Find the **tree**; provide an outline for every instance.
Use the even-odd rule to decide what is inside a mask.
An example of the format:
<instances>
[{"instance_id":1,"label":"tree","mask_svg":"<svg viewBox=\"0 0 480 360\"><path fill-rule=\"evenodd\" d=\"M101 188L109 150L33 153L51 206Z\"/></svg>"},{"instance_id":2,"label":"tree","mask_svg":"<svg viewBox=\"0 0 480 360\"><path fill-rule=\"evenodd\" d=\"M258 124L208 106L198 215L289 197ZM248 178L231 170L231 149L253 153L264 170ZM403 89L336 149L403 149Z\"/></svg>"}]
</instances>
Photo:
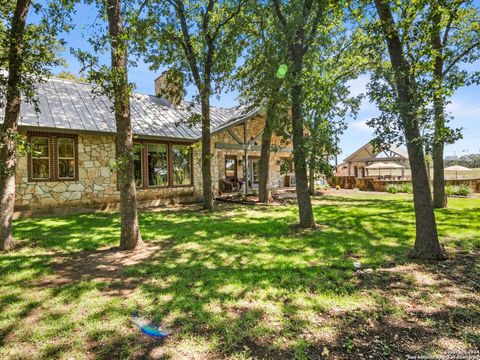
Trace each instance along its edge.
<instances>
[{"instance_id":1,"label":"tree","mask_svg":"<svg viewBox=\"0 0 480 360\"><path fill-rule=\"evenodd\" d=\"M265 125L262 133L261 144L261 153L259 163L259 190L258 194L259 202L268 203L271 199L269 183L269 170L272 135L287 125L288 103L288 96L283 85L283 79L275 74L283 57L281 46L278 42L279 38L275 33L275 19L267 3L260 1L253 1L248 13L249 25L246 29L248 39L247 46L244 52L244 62L236 74L234 83L240 90L240 95L245 102L251 106L263 108L265 115Z\"/></svg>"},{"instance_id":2,"label":"tree","mask_svg":"<svg viewBox=\"0 0 480 360\"><path fill-rule=\"evenodd\" d=\"M308 184L305 142L304 105L304 80L309 76L305 72L305 61L311 53L320 50L317 45L322 43L331 32L331 27L335 26L335 19L342 10L342 3L325 0L300 0L290 1L272 0L273 11L277 19L277 27L281 37L281 42L284 46L287 65L289 69L286 79L289 92L291 115L294 162L297 198L299 210L300 226L306 228L316 228Z\"/></svg>"},{"instance_id":3,"label":"tree","mask_svg":"<svg viewBox=\"0 0 480 360\"><path fill-rule=\"evenodd\" d=\"M367 59L364 48L359 46L361 42L357 39L358 35L354 32L352 33L341 26L331 30L329 37L322 42L320 51L316 51L310 56L305 65L309 75L305 82L304 108L306 129L308 135L306 139L306 155L309 173L309 188L310 194L315 194L314 183L320 173L328 177L333 175L332 157L339 152L338 144L340 136L346 128L345 118L348 113L355 116L359 108L362 95L351 97L347 81L357 76L365 70Z\"/></svg>"},{"instance_id":4,"label":"tree","mask_svg":"<svg viewBox=\"0 0 480 360\"><path fill-rule=\"evenodd\" d=\"M384 136L403 136L407 147L412 174L412 180L416 221L416 236L414 248L409 255L413 257L423 259L443 259L445 255L442 247L439 243L425 159L424 144L422 133L422 111L425 97L417 83L418 78L415 71L406 55L406 48L413 45L408 36L413 22L414 14L420 11L418 3L412 4L405 4L401 10L398 4L392 6L389 0L374 0L379 26L373 25L374 32L380 35L387 47L388 66L385 68L384 58L376 59L378 66L374 69L377 73L370 85L370 97L379 104L383 114L371 124L379 123L384 125L382 129L390 129ZM382 50L380 54L386 54Z\"/></svg>"},{"instance_id":5,"label":"tree","mask_svg":"<svg viewBox=\"0 0 480 360\"><path fill-rule=\"evenodd\" d=\"M0 73L0 104L4 109L4 118L0 130L0 251L8 251L13 249L14 245L12 231L12 224L15 196L15 174L17 158L17 148L22 140L18 133L18 122L22 100L22 95L29 101L35 102L35 85L40 82L50 73L49 67L61 63L53 50L58 47L59 42L55 36L62 30L68 31L69 27L65 21L72 6L66 1L61 7L53 1L46 5L35 4L34 10L41 19L36 24L27 24L27 19L32 4L30 0L8 1L0 10L0 40L2 44L0 54L0 64L7 64L8 74Z\"/></svg>"},{"instance_id":6,"label":"tree","mask_svg":"<svg viewBox=\"0 0 480 360\"><path fill-rule=\"evenodd\" d=\"M134 172L133 134L131 123L130 103L131 87L129 86L127 72L127 50L128 44L126 40L126 34L123 29L120 0L108 0L107 11L109 34L111 50L111 77L117 134L117 144L118 186L120 191L121 213L121 226L120 249L133 249L142 244L142 240L139 227L136 197L136 186Z\"/></svg>"},{"instance_id":7,"label":"tree","mask_svg":"<svg viewBox=\"0 0 480 360\"><path fill-rule=\"evenodd\" d=\"M120 250L127 250L134 249L143 244L138 219L134 165L133 133L131 123L130 97L132 93L133 85L128 82L128 66L129 62L128 51L132 38L133 20L137 14L137 10L126 10L127 6L122 7L121 0L108 0L104 2L90 1L96 5L101 16L107 18L108 24L108 32L103 31L103 24L97 23L98 31L88 40L93 47L93 52L78 50L72 50L83 65L80 73L85 73L89 82L95 83L97 87L92 90L104 94L113 101L112 111L115 117L116 127L116 158L115 167L117 171L117 182L120 193L121 219ZM100 63L98 54L110 51L112 65L108 66ZM128 18L129 27L124 27L123 18Z\"/></svg>"},{"instance_id":8,"label":"tree","mask_svg":"<svg viewBox=\"0 0 480 360\"><path fill-rule=\"evenodd\" d=\"M58 79L59 78L76 82L88 82L88 79L83 77L80 77L76 75L73 73L66 71L62 71L55 75Z\"/></svg>"},{"instance_id":9,"label":"tree","mask_svg":"<svg viewBox=\"0 0 480 360\"><path fill-rule=\"evenodd\" d=\"M178 71L185 72L185 79L196 86L201 106L202 152L203 208L207 210L213 210L213 200L211 166L211 138L210 99L213 94L219 92L225 84L225 80L231 74L244 44L239 17L246 0L234 1L203 0L199 1L173 0L162 1L154 0L146 3L147 13L140 36L144 35L142 42L147 53L146 60L155 68L168 64Z\"/></svg>"},{"instance_id":10,"label":"tree","mask_svg":"<svg viewBox=\"0 0 480 360\"><path fill-rule=\"evenodd\" d=\"M444 208L447 204L447 197L445 191L444 166L444 142L451 143L459 138L458 134L447 127L447 121L445 113L446 98L450 95L459 87L470 83L476 74L471 74L465 70L461 70L459 65L463 63L472 63L480 59L480 15L478 9L472 5L472 1L464 0L430 0L429 25L425 33L430 35L429 43L431 52L431 61L433 65L431 85L433 96L434 137L433 135L432 153L434 173L433 180L433 200L435 208Z\"/></svg>"}]
</instances>

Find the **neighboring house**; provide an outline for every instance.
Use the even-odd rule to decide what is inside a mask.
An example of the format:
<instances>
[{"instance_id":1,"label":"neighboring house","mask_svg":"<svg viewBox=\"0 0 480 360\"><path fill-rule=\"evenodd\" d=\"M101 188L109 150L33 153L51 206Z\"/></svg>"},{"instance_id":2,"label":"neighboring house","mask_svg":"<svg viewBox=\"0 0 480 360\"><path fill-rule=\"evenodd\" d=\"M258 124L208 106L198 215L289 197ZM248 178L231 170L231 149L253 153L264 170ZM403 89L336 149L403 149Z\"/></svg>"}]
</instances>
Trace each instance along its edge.
<instances>
[{"instance_id":1,"label":"neighboring house","mask_svg":"<svg viewBox=\"0 0 480 360\"><path fill-rule=\"evenodd\" d=\"M338 165L336 171L337 176L354 176L355 178L392 176L392 174L402 178L410 174L408 167L408 156L407 152L400 148L393 146L385 150L376 150L373 145L369 142L347 157L344 162Z\"/></svg>"},{"instance_id":2,"label":"neighboring house","mask_svg":"<svg viewBox=\"0 0 480 360\"><path fill-rule=\"evenodd\" d=\"M53 78L38 86L37 93L40 112L36 112L34 106L25 102L22 105L19 132L26 135L32 151L27 154L20 154L16 174L16 210L29 210L64 207L91 206L105 208L119 204L116 172L112 166L115 162L115 122L111 107L111 101L105 96L92 93L92 85ZM192 115L201 111L197 105L181 101L180 105L172 105L166 97L135 94L131 100L132 125L135 136L135 174L138 187L137 198L140 206L151 206L169 203L194 201L202 199L202 186L200 150L201 130L200 124L188 125ZM259 110L239 106L231 109L211 107L212 136L212 174L214 190L218 195L221 180L227 178L239 180L249 184L249 189L255 188L258 183L258 162L260 154L261 133L264 127L264 118ZM281 161L291 158L291 148L282 138L274 136L272 143L273 149L270 166L270 184L273 188L284 186L286 176L280 173ZM244 180L246 165L248 169L248 182ZM162 75L155 82L166 81ZM0 108L0 119L4 115Z\"/></svg>"}]
</instances>

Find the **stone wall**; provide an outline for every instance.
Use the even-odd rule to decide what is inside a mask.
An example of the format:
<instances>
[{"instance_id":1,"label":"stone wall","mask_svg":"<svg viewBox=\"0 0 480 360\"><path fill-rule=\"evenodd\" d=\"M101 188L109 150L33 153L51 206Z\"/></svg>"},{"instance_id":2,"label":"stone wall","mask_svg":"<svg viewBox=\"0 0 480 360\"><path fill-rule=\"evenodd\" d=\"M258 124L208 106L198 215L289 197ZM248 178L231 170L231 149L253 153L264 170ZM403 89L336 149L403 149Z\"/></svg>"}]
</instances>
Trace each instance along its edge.
<instances>
[{"instance_id":1,"label":"stone wall","mask_svg":"<svg viewBox=\"0 0 480 360\"><path fill-rule=\"evenodd\" d=\"M119 192L116 184L117 176L111 165L115 162L115 138L111 136L92 135L78 134L78 181L65 180L55 181L41 181L29 182L27 167L28 163L27 156L23 155L19 157L16 175L16 195L15 206L16 210L32 210L58 208L83 207L108 207L119 202ZM166 204L196 201L201 200L202 192L201 161L201 149L199 144L193 144L193 186L137 189L137 198L140 207L145 206L156 206ZM212 163L212 177L215 194L219 189L219 180L225 177L225 155L237 155L238 160L243 159L244 151L215 149L215 142L238 143L226 130L212 136L212 147L214 155ZM272 152L270 171L270 187L277 187L283 186L284 175L280 175L280 158L289 157L289 153ZM255 137L263 128L263 118L256 118L249 122L247 138ZM243 125L232 129L243 140ZM274 137L272 144L279 146L284 146L280 137ZM243 161L237 170L239 177L243 178ZM250 151L249 156L260 156L260 151ZM262 142L258 139L258 146Z\"/></svg>"},{"instance_id":2,"label":"stone wall","mask_svg":"<svg viewBox=\"0 0 480 360\"><path fill-rule=\"evenodd\" d=\"M330 184L333 186L339 186L344 189L353 189L355 188L364 191L386 191L388 184L395 184L412 183L409 181L400 181L378 180L374 178L356 178L352 176L338 176L335 178L330 180ZM473 192L480 192L480 179L460 179L456 180L445 180L446 185L466 185L470 187Z\"/></svg>"},{"instance_id":3,"label":"stone wall","mask_svg":"<svg viewBox=\"0 0 480 360\"><path fill-rule=\"evenodd\" d=\"M232 155L237 156L237 174L240 179L244 178L244 150L237 150L215 149L215 143L239 144L227 131L223 131L212 136L212 148L215 156L212 162L212 177L215 194L219 192L219 183L221 179L225 178L225 155ZM276 152L272 150L270 159L269 174L269 184L271 188L283 187L285 175L280 173L280 162L282 158L289 158L292 154L288 152ZM264 125L264 118L257 117L248 122L247 133L247 139L255 138L263 129ZM272 140L272 148L288 147L292 145L284 142L280 136L273 135ZM230 129L241 139L244 140L243 128L243 124ZM249 151L247 155L251 158L260 158L260 151ZM261 138L259 138L255 145L261 146Z\"/></svg>"},{"instance_id":4,"label":"stone wall","mask_svg":"<svg viewBox=\"0 0 480 360\"><path fill-rule=\"evenodd\" d=\"M16 178L17 185L15 206L16 210L31 210L58 207L101 206L119 202L119 194L116 183L116 172L111 169L111 165L115 162L115 140L113 136L88 135L78 135L78 181L44 181L28 182L27 156L20 156L17 167ZM192 200L198 200L201 195L201 173L198 161L194 161L194 186L183 187L161 188L137 189L137 197L140 206L149 206ZM198 158L198 154L194 154L194 159Z\"/></svg>"}]
</instances>

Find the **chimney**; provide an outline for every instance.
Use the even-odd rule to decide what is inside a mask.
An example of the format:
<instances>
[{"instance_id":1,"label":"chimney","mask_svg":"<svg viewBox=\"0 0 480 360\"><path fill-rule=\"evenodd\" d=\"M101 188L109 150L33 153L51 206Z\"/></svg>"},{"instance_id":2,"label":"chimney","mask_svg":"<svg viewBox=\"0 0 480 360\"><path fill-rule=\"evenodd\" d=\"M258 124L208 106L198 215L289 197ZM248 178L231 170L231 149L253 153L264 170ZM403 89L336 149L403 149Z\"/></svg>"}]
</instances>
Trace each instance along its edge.
<instances>
[{"instance_id":1,"label":"chimney","mask_svg":"<svg viewBox=\"0 0 480 360\"><path fill-rule=\"evenodd\" d=\"M183 80L183 74L181 71L174 69L170 69L165 71L154 81L155 85L155 92L156 96L160 96L168 100L171 104L176 106L180 105L183 100L184 95Z\"/></svg>"}]
</instances>

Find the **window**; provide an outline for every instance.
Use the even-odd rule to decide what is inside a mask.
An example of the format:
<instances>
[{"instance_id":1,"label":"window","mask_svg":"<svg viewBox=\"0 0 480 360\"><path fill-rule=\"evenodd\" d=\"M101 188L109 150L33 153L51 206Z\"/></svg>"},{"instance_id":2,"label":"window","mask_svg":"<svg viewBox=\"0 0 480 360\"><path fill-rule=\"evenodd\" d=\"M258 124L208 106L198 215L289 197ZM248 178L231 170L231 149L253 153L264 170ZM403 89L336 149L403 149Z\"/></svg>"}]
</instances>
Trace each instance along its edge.
<instances>
[{"instance_id":1,"label":"window","mask_svg":"<svg viewBox=\"0 0 480 360\"><path fill-rule=\"evenodd\" d=\"M142 167L143 159L143 148L142 144L134 144L134 168L135 182L137 187L139 187L143 186L143 165Z\"/></svg>"},{"instance_id":2,"label":"window","mask_svg":"<svg viewBox=\"0 0 480 360\"><path fill-rule=\"evenodd\" d=\"M225 177L228 179L233 180L237 180L237 160L236 156L228 156L228 154L225 158Z\"/></svg>"},{"instance_id":3,"label":"window","mask_svg":"<svg viewBox=\"0 0 480 360\"><path fill-rule=\"evenodd\" d=\"M57 150L58 172L58 178L63 179L71 179L75 178L75 153L74 149L75 145L75 140L72 138L57 138Z\"/></svg>"},{"instance_id":4,"label":"window","mask_svg":"<svg viewBox=\"0 0 480 360\"><path fill-rule=\"evenodd\" d=\"M48 137L33 137L31 140L31 178L37 180L46 180L50 179L51 170L50 167L50 142Z\"/></svg>"},{"instance_id":5,"label":"window","mask_svg":"<svg viewBox=\"0 0 480 360\"><path fill-rule=\"evenodd\" d=\"M148 186L167 186L169 181L168 174L168 146L165 144L147 144L147 158L148 180Z\"/></svg>"},{"instance_id":6,"label":"window","mask_svg":"<svg viewBox=\"0 0 480 360\"><path fill-rule=\"evenodd\" d=\"M193 174L192 151L190 145L160 143L150 142L146 140L142 141L140 141L134 144L134 170L136 186L145 189L151 187L184 186L189 186L193 185Z\"/></svg>"},{"instance_id":7,"label":"window","mask_svg":"<svg viewBox=\"0 0 480 360\"><path fill-rule=\"evenodd\" d=\"M191 180L192 174L191 169L191 158L190 147L185 145L172 145L173 176L173 185L189 185L193 182Z\"/></svg>"},{"instance_id":8,"label":"window","mask_svg":"<svg viewBox=\"0 0 480 360\"><path fill-rule=\"evenodd\" d=\"M60 180L65 181L74 180L78 180L78 164L77 135L69 134L63 134L36 132L30 132L29 135L30 148L29 157L28 175L29 181L56 181Z\"/></svg>"}]
</instances>

